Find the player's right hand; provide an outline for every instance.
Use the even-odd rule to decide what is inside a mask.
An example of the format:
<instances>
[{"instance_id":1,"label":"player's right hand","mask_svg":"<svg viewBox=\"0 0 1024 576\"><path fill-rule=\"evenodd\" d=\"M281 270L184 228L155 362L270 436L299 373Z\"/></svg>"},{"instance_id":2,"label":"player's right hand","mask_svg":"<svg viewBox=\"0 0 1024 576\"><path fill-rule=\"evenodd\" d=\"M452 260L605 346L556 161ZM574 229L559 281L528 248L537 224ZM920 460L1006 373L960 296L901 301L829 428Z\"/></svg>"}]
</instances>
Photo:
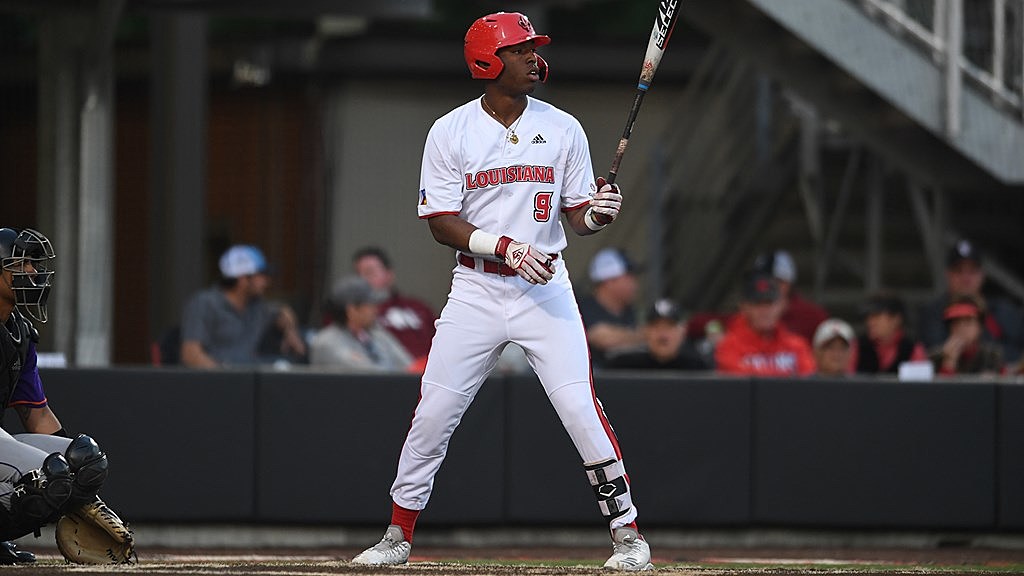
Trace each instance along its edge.
<instances>
[{"instance_id":1,"label":"player's right hand","mask_svg":"<svg viewBox=\"0 0 1024 576\"><path fill-rule=\"evenodd\" d=\"M551 261L549 257L527 243L515 241L507 236L502 236L499 240L495 251L496 255L503 257L506 264L525 280L534 284L545 284L554 277L550 265Z\"/></svg>"},{"instance_id":2,"label":"player's right hand","mask_svg":"<svg viewBox=\"0 0 1024 576\"><path fill-rule=\"evenodd\" d=\"M623 198L620 190L617 184L608 184L604 177L598 177L596 180L597 192L592 198L590 203L591 205L592 217L597 224L604 225L609 224L615 220L619 214Z\"/></svg>"}]
</instances>

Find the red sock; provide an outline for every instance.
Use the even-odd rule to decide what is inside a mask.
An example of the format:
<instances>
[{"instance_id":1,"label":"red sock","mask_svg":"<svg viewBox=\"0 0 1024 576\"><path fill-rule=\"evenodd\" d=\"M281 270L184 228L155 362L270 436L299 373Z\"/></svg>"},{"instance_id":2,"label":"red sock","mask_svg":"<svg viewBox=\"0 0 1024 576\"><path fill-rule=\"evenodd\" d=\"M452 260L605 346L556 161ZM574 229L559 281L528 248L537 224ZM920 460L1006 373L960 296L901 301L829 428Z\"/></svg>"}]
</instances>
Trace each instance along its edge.
<instances>
[{"instance_id":1,"label":"red sock","mask_svg":"<svg viewBox=\"0 0 1024 576\"><path fill-rule=\"evenodd\" d=\"M397 525L401 528L405 540L411 544L413 539L413 534L416 521L420 512L419 510L413 510L402 507L396 503L393 503L392 516L391 524Z\"/></svg>"}]
</instances>

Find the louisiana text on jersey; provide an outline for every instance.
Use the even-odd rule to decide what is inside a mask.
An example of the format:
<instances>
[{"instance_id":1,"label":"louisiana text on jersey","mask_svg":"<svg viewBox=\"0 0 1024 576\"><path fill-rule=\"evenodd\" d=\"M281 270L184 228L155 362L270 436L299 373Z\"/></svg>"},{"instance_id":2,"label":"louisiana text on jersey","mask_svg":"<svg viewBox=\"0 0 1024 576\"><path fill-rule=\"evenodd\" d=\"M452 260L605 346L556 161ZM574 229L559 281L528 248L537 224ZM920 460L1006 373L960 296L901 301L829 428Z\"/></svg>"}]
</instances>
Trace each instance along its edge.
<instances>
[{"instance_id":1,"label":"louisiana text on jersey","mask_svg":"<svg viewBox=\"0 0 1024 576\"><path fill-rule=\"evenodd\" d=\"M536 182L554 184L554 168L549 166L514 165L506 167L492 168L474 173L465 173L466 190L489 187L507 183L522 182Z\"/></svg>"}]
</instances>

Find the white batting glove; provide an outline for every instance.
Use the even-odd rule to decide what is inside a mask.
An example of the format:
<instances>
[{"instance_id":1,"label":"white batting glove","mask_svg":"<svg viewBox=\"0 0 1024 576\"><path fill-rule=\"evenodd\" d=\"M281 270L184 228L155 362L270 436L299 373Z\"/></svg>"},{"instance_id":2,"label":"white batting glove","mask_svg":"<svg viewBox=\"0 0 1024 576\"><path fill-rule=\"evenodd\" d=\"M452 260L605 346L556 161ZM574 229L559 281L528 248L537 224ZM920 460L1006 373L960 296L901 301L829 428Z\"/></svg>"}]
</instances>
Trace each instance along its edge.
<instances>
[{"instance_id":1,"label":"white batting glove","mask_svg":"<svg viewBox=\"0 0 1024 576\"><path fill-rule=\"evenodd\" d=\"M515 241L507 236L502 236L499 240L494 254L503 258L508 266L514 270L523 279L533 284L545 284L554 277L551 268L551 259L546 255L527 243Z\"/></svg>"},{"instance_id":2,"label":"white batting glove","mask_svg":"<svg viewBox=\"0 0 1024 576\"><path fill-rule=\"evenodd\" d=\"M585 218L588 225L591 229L597 230L602 228L616 219L620 211L623 197L617 184L608 184L604 177L598 177L596 183L598 190L592 198Z\"/></svg>"}]
</instances>

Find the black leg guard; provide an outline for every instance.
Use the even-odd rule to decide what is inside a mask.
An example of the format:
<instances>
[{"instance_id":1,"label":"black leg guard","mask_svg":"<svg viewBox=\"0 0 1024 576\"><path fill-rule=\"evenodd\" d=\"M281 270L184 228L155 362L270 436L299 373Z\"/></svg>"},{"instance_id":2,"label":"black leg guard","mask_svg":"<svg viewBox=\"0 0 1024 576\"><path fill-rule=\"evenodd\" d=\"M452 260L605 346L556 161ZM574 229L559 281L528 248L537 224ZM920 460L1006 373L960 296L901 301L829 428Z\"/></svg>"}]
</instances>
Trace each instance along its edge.
<instances>
[{"instance_id":1,"label":"black leg guard","mask_svg":"<svg viewBox=\"0 0 1024 576\"><path fill-rule=\"evenodd\" d=\"M606 461L585 465L586 472L598 501L599 508L603 516L610 522L616 518L628 513L632 507L631 497L628 484L625 477L625 470L620 460L611 459Z\"/></svg>"},{"instance_id":2,"label":"black leg guard","mask_svg":"<svg viewBox=\"0 0 1024 576\"><path fill-rule=\"evenodd\" d=\"M72 487L72 502L78 505L93 502L108 474L108 461L105 453L101 451L97 444L89 435L79 434L69 445L65 453L67 461L74 476Z\"/></svg>"},{"instance_id":3,"label":"black leg guard","mask_svg":"<svg viewBox=\"0 0 1024 576\"><path fill-rule=\"evenodd\" d=\"M15 488L11 500L11 520L8 533L4 534L4 538L13 538L36 531L45 524L56 521L69 503L73 489L70 467L62 454L56 453L48 455L40 469L27 472L15 483ZM12 536L15 532L19 536Z\"/></svg>"}]
</instances>

